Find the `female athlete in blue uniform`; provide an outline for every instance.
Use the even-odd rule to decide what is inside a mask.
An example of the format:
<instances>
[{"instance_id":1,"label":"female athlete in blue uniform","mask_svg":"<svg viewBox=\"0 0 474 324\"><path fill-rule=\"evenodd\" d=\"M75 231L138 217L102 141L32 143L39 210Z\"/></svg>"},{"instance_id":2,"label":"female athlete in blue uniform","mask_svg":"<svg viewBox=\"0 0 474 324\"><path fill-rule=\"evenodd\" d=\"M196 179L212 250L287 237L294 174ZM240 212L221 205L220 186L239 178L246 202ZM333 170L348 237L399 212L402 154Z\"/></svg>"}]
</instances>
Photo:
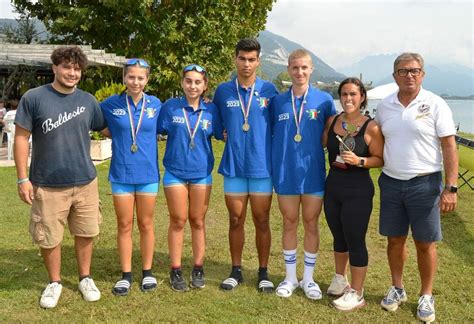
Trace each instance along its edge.
<instances>
[{"instance_id":1,"label":"female athlete in blue uniform","mask_svg":"<svg viewBox=\"0 0 474 324\"><path fill-rule=\"evenodd\" d=\"M140 247L142 259L142 276L141 289L145 292L150 291L156 288L157 282L151 271L154 249L154 227L153 223L154 211L159 182L159 176L157 154L157 124L161 103L159 99L144 93L150 71L149 65L144 59L128 59L124 67L123 75L126 91L119 95L113 95L100 104L112 139L112 157L109 174L118 228L117 241L122 271L122 279L116 282L112 290L115 295L123 296L128 294L132 283L132 236L134 209L136 210L138 226L140 233Z\"/></svg>"},{"instance_id":2,"label":"female athlete in blue uniform","mask_svg":"<svg viewBox=\"0 0 474 324\"><path fill-rule=\"evenodd\" d=\"M208 207L212 184L212 177L211 172L214 165L214 158L212 149L211 138L217 130L221 128L216 106L212 103L203 101L202 95L206 91L208 82L206 70L199 65L191 64L184 68L182 76L182 87L185 95L179 98L173 98L166 101L159 117L159 132L168 135L163 164L166 169L163 178L163 184L170 216L170 222L168 232L168 243L171 262L170 280L171 288L176 291L181 292L188 290L186 280L182 277L181 262L184 231L184 227L188 218L191 226L194 265L191 275L190 286L194 288L205 288L205 280L203 268L205 249L205 217ZM216 136L222 138L222 134Z\"/></svg>"}]
</instances>

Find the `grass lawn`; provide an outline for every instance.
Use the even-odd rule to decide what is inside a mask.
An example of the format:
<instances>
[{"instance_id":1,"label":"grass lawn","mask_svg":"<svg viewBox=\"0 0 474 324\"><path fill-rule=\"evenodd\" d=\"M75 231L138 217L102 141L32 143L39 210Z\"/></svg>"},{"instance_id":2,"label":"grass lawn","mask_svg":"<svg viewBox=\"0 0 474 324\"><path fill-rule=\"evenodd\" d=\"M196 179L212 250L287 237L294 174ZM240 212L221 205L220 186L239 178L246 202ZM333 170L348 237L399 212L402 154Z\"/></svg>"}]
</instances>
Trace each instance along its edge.
<instances>
[{"instance_id":1,"label":"grass lawn","mask_svg":"<svg viewBox=\"0 0 474 324\"><path fill-rule=\"evenodd\" d=\"M390 285L390 279L385 250L386 240L378 234L379 195L377 190L367 239L369 250L369 268L365 288L366 307L350 313L342 313L329 306L330 299L325 293L334 272L332 253L332 237L322 213L320 221L321 245L315 278L324 292L323 300L313 301L306 299L301 289L288 299L282 299L273 294L263 295L256 292L257 258L252 220L248 217L246 227L246 243L243 255L244 284L235 291L227 293L218 289L219 284L230 272L230 259L227 236L228 222L222 187L222 177L214 172L214 186L207 218L207 247L205 268L207 283L206 289L182 294L173 292L168 283L167 231L168 215L163 192L160 187L156 211L156 247L154 271L159 281L158 290L149 294L142 294L138 285L141 278L138 232L134 232L134 266L135 280L130 296L118 298L112 295L111 288L121 274L115 239L116 227L110 187L107 181L108 163L97 166L104 219L100 234L95 243L92 273L103 299L95 303L87 303L83 301L77 288L78 281L72 240L69 234L65 235L63 247L62 274L64 289L58 305L54 310L41 310L38 304L40 294L47 281L47 274L36 246L32 244L28 231L29 207L21 202L16 193L16 177L14 168L0 168L0 176L3 183L0 195L0 322L73 322L118 321L131 322L174 321L239 322L256 321L384 322L415 321L419 281L414 244L409 240L409 258L405 270L405 283L409 299L396 313L384 312L378 304ZM458 211L442 216L444 240L438 244L439 265L435 285L437 319L441 322L452 321L474 321L473 286L471 281L474 274L474 229L473 208L474 193L466 186L460 190ZM284 265L281 254L281 218L275 198L270 212L273 237L269 269L272 281L277 285L284 277ZM185 277L189 277L192 261L189 227L187 227L183 263ZM302 277L302 231L299 232L298 274ZM217 167L222 151L222 144L216 143L215 147ZM372 170L373 180L377 180L380 170ZM160 154L164 151L160 142Z\"/></svg>"}]
</instances>

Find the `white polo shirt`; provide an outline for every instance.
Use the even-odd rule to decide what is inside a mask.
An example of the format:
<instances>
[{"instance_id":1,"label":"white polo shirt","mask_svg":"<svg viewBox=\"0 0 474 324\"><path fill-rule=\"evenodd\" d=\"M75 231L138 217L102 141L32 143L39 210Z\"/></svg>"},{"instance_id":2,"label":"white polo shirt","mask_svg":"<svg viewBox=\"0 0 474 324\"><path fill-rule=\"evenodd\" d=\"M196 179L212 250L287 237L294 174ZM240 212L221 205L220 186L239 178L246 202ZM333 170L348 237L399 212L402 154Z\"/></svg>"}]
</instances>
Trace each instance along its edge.
<instances>
[{"instance_id":1,"label":"white polo shirt","mask_svg":"<svg viewBox=\"0 0 474 324\"><path fill-rule=\"evenodd\" d=\"M380 126L385 139L383 156L384 160L383 172L390 177L402 180L408 180L420 174L442 171L443 163L440 141L440 137L455 135L456 131L450 108L444 100L431 92L421 89L416 98L405 108L398 99L398 91L387 97L378 104L375 119Z\"/></svg>"}]
</instances>

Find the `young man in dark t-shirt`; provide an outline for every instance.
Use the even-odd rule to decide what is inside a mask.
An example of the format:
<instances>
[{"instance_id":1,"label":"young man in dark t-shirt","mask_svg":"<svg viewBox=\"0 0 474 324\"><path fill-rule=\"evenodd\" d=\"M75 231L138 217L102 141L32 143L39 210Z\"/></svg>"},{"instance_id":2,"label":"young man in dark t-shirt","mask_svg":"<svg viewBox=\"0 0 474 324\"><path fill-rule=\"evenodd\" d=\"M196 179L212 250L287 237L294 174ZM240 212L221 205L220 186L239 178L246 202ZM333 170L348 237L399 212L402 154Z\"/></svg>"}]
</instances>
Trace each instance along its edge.
<instances>
[{"instance_id":1,"label":"young man in dark t-shirt","mask_svg":"<svg viewBox=\"0 0 474 324\"><path fill-rule=\"evenodd\" d=\"M86 301L96 301L100 299L100 293L89 274L93 247L93 238L98 235L100 216L96 171L90 157L90 145L89 130L103 130L104 124L99 105L92 95L76 88L80 80L82 72L87 67L87 58L80 48L76 46L56 48L51 55L52 67L55 76L53 83L31 89L22 98L15 119L16 128L14 152L17 175L18 192L21 199L31 205L30 230L33 240L39 246L50 280L40 299L40 306L44 308L52 308L57 305L62 289L60 272L61 268L61 243L66 221L71 233L74 237L79 276L79 289ZM32 136L33 148L29 177L27 171L30 135Z\"/></svg>"}]
</instances>

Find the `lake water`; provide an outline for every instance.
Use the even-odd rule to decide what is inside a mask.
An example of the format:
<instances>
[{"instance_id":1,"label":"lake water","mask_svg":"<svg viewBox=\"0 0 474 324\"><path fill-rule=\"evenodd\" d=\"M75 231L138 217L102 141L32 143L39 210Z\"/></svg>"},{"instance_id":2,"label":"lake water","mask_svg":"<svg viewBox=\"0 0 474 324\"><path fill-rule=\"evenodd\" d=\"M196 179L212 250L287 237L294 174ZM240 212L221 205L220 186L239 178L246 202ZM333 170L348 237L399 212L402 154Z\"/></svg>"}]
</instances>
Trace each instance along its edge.
<instances>
[{"instance_id":1,"label":"lake water","mask_svg":"<svg viewBox=\"0 0 474 324\"><path fill-rule=\"evenodd\" d=\"M456 125L460 124L459 125L459 131L465 132L469 133L474 134L474 100L446 100L453 113L453 118ZM368 109L373 117L373 111L381 100L369 100ZM338 111L342 110L340 103L337 99L335 102Z\"/></svg>"}]
</instances>

